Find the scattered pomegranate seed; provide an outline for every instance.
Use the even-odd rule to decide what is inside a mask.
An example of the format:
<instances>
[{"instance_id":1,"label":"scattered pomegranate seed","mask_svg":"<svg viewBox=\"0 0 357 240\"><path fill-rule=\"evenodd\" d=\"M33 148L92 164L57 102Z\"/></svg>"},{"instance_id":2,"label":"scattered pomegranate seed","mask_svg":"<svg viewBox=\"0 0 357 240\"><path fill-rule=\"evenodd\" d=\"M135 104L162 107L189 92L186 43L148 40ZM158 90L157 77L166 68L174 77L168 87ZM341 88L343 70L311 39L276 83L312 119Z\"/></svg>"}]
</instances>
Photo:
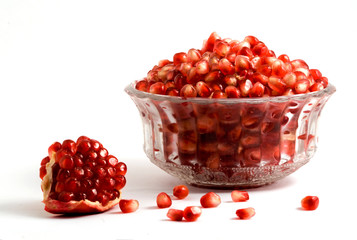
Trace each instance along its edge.
<instances>
[{"instance_id":1,"label":"scattered pomegranate seed","mask_svg":"<svg viewBox=\"0 0 357 240\"><path fill-rule=\"evenodd\" d=\"M164 192L162 192L158 194L156 199L157 205L160 208L167 208L171 206L172 205L172 201L169 195Z\"/></svg>"},{"instance_id":2,"label":"scattered pomegranate seed","mask_svg":"<svg viewBox=\"0 0 357 240\"><path fill-rule=\"evenodd\" d=\"M119 206L120 208L123 213L131 213L137 211L137 210L139 207L139 202L137 200L131 199L130 200L122 199L121 201L120 199Z\"/></svg>"},{"instance_id":3,"label":"scattered pomegranate seed","mask_svg":"<svg viewBox=\"0 0 357 240\"><path fill-rule=\"evenodd\" d=\"M236 212L237 217L242 220L247 220L251 218L255 215L255 209L251 207L247 207L249 208L238 209Z\"/></svg>"},{"instance_id":4,"label":"scattered pomegranate seed","mask_svg":"<svg viewBox=\"0 0 357 240\"><path fill-rule=\"evenodd\" d=\"M301 203L302 209L307 210L316 210L318 208L319 202L319 198L316 196L308 196L304 197L301 201Z\"/></svg>"},{"instance_id":5,"label":"scattered pomegranate seed","mask_svg":"<svg viewBox=\"0 0 357 240\"><path fill-rule=\"evenodd\" d=\"M185 220L190 222L195 221L201 216L202 212L201 208L196 206L187 206L183 211L183 216Z\"/></svg>"},{"instance_id":6,"label":"scattered pomegranate seed","mask_svg":"<svg viewBox=\"0 0 357 240\"><path fill-rule=\"evenodd\" d=\"M187 186L183 185L178 185L173 188L173 195L179 199L183 199L187 197L189 193L189 188L188 190Z\"/></svg>"},{"instance_id":7,"label":"scattered pomegranate seed","mask_svg":"<svg viewBox=\"0 0 357 240\"><path fill-rule=\"evenodd\" d=\"M235 190L231 192L231 197L234 202L243 202L249 200L249 196L248 192L244 191Z\"/></svg>"},{"instance_id":8,"label":"scattered pomegranate seed","mask_svg":"<svg viewBox=\"0 0 357 240\"><path fill-rule=\"evenodd\" d=\"M167 213L167 216L170 220L175 221L182 221L184 212L183 210L173 209L169 209Z\"/></svg>"},{"instance_id":9,"label":"scattered pomegranate seed","mask_svg":"<svg viewBox=\"0 0 357 240\"><path fill-rule=\"evenodd\" d=\"M213 192L208 192L208 193L201 197L200 202L202 206L202 207L207 208L211 208L216 207L221 204L221 200L220 196Z\"/></svg>"}]
</instances>

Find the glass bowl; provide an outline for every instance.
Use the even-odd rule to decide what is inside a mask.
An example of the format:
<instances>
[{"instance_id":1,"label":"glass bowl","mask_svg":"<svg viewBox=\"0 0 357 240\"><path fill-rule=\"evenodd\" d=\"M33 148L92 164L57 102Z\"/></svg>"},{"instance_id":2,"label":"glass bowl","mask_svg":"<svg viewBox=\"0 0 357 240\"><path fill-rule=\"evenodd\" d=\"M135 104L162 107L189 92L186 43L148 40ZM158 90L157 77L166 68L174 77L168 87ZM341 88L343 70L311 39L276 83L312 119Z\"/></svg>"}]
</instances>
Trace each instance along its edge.
<instances>
[{"instance_id":1,"label":"glass bowl","mask_svg":"<svg viewBox=\"0 0 357 240\"><path fill-rule=\"evenodd\" d=\"M257 187L275 182L294 172L309 161L313 156L316 150L317 139L316 135L318 118L325 104L329 98L336 90L334 86L330 84L323 90L316 92L295 95L258 98L217 99L197 98L184 98L153 94L136 90L135 82L128 85L125 89L136 105L142 119L144 134L144 150L149 159L156 165L168 173L181 179L189 184L201 187L222 188L246 188Z\"/></svg>"}]
</instances>

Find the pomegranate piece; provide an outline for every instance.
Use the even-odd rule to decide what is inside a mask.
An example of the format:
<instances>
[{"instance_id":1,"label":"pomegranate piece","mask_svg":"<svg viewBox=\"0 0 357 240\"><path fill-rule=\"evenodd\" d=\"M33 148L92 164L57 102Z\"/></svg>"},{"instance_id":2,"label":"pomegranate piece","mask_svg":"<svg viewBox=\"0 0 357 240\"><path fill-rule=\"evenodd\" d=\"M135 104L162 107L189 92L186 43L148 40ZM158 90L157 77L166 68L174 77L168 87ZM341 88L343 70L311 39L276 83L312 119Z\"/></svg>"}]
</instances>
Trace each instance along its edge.
<instances>
[{"instance_id":1,"label":"pomegranate piece","mask_svg":"<svg viewBox=\"0 0 357 240\"><path fill-rule=\"evenodd\" d=\"M45 210L52 213L66 214L67 213L87 213L102 212L111 208L119 202L121 194L121 189L125 186L126 182L125 176L127 168L123 162L119 162L117 158L108 154L108 152L101 143L88 137L82 136L75 142L71 140L66 140L62 143L56 142L49 147L48 152L48 156L41 161L40 173L41 183L41 188L43 192L43 201L45 205Z\"/></svg>"},{"instance_id":2,"label":"pomegranate piece","mask_svg":"<svg viewBox=\"0 0 357 240\"><path fill-rule=\"evenodd\" d=\"M251 207L247 207L249 208L238 209L236 212L237 217L242 220L247 220L251 218L255 215L255 209Z\"/></svg>"},{"instance_id":3,"label":"pomegranate piece","mask_svg":"<svg viewBox=\"0 0 357 240\"><path fill-rule=\"evenodd\" d=\"M167 208L171 206L172 205L172 201L169 195L164 192L162 192L158 194L156 199L157 205L160 208Z\"/></svg>"},{"instance_id":4,"label":"pomegranate piece","mask_svg":"<svg viewBox=\"0 0 357 240\"><path fill-rule=\"evenodd\" d=\"M183 211L183 216L185 220L191 222L195 221L201 216L202 212L201 208L197 206L187 206Z\"/></svg>"},{"instance_id":5,"label":"pomegranate piece","mask_svg":"<svg viewBox=\"0 0 357 240\"><path fill-rule=\"evenodd\" d=\"M184 212L183 210L173 209L169 209L167 213L167 216L170 220L175 221L182 221L183 217L183 212Z\"/></svg>"},{"instance_id":6,"label":"pomegranate piece","mask_svg":"<svg viewBox=\"0 0 357 240\"><path fill-rule=\"evenodd\" d=\"M221 200L220 196L213 192L210 192L201 197L200 202L202 206L202 207L207 208L211 208L216 207L221 204Z\"/></svg>"},{"instance_id":7,"label":"pomegranate piece","mask_svg":"<svg viewBox=\"0 0 357 240\"><path fill-rule=\"evenodd\" d=\"M248 192L244 191L235 190L231 192L231 197L234 203L235 202L243 202L249 200L249 196Z\"/></svg>"},{"instance_id":8,"label":"pomegranate piece","mask_svg":"<svg viewBox=\"0 0 357 240\"><path fill-rule=\"evenodd\" d=\"M183 185L178 185L173 188L173 195L179 199L183 199L187 197L189 193L189 188L188 190L187 186Z\"/></svg>"},{"instance_id":9,"label":"pomegranate piece","mask_svg":"<svg viewBox=\"0 0 357 240\"><path fill-rule=\"evenodd\" d=\"M122 212L125 213L131 213L137 211L137 210L139 207L139 202L137 200L133 199L123 199L119 201L119 206Z\"/></svg>"},{"instance_id":10,"label":"pomegranate piece","mask_svg":"<svg viewBox=\"0 0 357 240\"><path fill-rule=\"evenodd\" d=\"M301 205L302 209L307 210L316 210L318 208L319 202L319 198L316 196L308 196L304 197L301 201Z\"/></svg>"}]
</instances>

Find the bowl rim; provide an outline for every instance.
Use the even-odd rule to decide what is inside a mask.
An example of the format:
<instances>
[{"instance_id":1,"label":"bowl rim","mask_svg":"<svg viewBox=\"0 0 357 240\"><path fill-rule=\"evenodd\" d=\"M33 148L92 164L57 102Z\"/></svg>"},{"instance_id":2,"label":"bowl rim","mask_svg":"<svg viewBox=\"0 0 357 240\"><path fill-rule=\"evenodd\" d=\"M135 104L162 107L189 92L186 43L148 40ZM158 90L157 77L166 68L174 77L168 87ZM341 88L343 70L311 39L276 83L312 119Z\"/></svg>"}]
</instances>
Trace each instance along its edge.
<instances>
[{"instance_id":1,"label":"bowl rim","mask_svg":"<svg viewBox=\"0 0 357 240\"><path fill-rule=\"evenodd\" d=\"M148 98L153 100L162 101L169 101L177 103L192 102L192 103L205 104L217 103L226 104L252 103L277 102L284 102L294 100L303 100L315 97L319 98L326 95L329 96L336 92L336 87L329 83L327 87L319 91L302 94L297 94L285 96L275 96L263 97L241 98L225 98L221 99L205 98L195 97L189 98L178 96L174 96L154 94L137 90L134 85L140 80L136 80L127 85L124 90L128 95L140 98Z\"/></svg>"}]
</instances>

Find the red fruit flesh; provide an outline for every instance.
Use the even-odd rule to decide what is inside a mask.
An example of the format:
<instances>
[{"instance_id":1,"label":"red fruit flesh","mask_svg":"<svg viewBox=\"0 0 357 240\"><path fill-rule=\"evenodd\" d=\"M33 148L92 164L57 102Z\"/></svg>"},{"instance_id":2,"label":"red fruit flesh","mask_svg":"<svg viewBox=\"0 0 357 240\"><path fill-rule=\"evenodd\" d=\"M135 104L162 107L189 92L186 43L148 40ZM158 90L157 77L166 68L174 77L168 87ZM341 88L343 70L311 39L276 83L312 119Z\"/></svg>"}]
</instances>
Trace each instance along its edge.
<instances>
[{"instance_id":1,"label":"red fruit flesh","mask_svg":"<svg viewBox=\"0 0 357 240\"><path fill-rule=\"evenodd\" d=\"M157 205L160 208L167 208L171 206L172 205L172 201L169 195L164 192L162 192L158 194L156 199Z\"/></svg>"},{"instance_id":2,"label":"red fruit flesh","mask_svg":"<svg viewBox=\"0 0 357 240\"><path fill-rule=\"evenodd\" d=\"M220 196L213 192L210 192L201 197L200 202L202 206L202 207L207 208L211 208L216 207L221 204L221 200Z\"/></svg>"},{"instance_id":3,"label":"red fruit flesh","mask_svg":"<svg viewBox=\"0 0 357 240\"><path fill-rule=\"evenodd\" d=\"M189 193L189 188L188 190L187 186L183 185L178 185L173 188L173 195L179 199L183 199L187 197Z\"/></svg>"},{"instance_id":4,"label":"red fruit flesh","mask_svg":"<svg viewBox=\"0 0 357 240\"><path fill-rule=\"evenodd\" d=\"M137 210L139 207L139 202L136 200L132 199L128 200L127 199L123 199L119 201L119 206L122 212L125 213L131 213L137 211Z\"/></svg>"},{"instance_id":5,"label":"red fruit flesh","mask_svg":"<svg viewBox=\"0 0 357 240\"><path fill-rule=\"evenodd\" d=\"M185 220L190 222L195 221L201 216L202 212L201 208L196 206L189 206L185 208L183 212L183 216Z\"/></svg>"},{"instance_id":6,"label":"red fruit flesh","mask_svg":"<svg viewBox=\"0 0 357 240\"><path fill-rule=\"evenodd\" d=\"M255 215L255 209L251 207L247 207L249 208L238 209L236 212L237 217L242 220L247 220L251 218Z\"/></svg>"},{"instance_id":7,"label":"red fruit flesh","mask_svg":"<svg viewBox=\"0 0 357 240\"><path fill-rule=\"evenodd\" d=\"M244 191L235 190L231 192L231 197L234 202L243 202L249 200L249 196L248 192Z\"/></svg>"},{"instance_id":8,"label":"red fruit flesh","mask_svg":"<svg viewBox=\"0 0 357 240\"><path fill-rule=\"evenodd\" d=\"M58 213L62 214L71 213L90 213L106 211L118 203L121 195L120 190L125 186L126 180L124 175L126 174L126 165L118 161L113 155L108 155L108 151L97 141L82 136L75 142L70 140L66 140L61 144L57 142L51 145L48 150L49 155L42 160L40 170L40 177L42 180L41 186L43 193L43 201L45 204L45 210L52 213Z\"/></svg>"},{"instance_id":9,"label":"red fruit flesh","mask_svg":"<svg viewBox=\"0 0 357 240\"><path fill-rule=\"evenodd\" d=\"M318 208L319 202L319 198L316 196L308 196L304 197L301 201L301 203L302 209L307 210L316 210Z\"/></svg>"},{"instance_id":10,"label":"red fruit flesh","mask_svg":"<svg viewBox=\"0 0 357 240\"><path fill-rule=\"evenodd\" d=\"M183 217L183 210L173 209L169 209L167 213L167 216L170 220L175 221L182 221Z\"/></svg>"}]
</instances>

